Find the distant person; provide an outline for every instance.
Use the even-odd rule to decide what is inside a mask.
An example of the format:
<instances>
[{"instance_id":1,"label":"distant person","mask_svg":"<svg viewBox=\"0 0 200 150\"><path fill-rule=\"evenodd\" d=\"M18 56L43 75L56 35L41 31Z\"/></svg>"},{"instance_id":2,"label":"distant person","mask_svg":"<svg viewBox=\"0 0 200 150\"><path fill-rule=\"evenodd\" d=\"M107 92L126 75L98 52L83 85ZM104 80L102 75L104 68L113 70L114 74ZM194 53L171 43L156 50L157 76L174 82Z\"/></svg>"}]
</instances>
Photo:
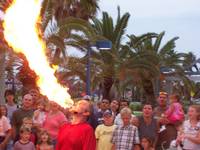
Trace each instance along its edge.
<instances>
[{"instance_id":1,"label":"distant person","mask_svg":"<svg viewBox=\"0 0 200 150\"><path fill-rule=\"evenodd\" d=\"M167 118L171 124L175 124L180 123L184 120L184 111L182 106L179 101L180 101L180 99L178 95L174 94L172 95L170 95L169 100L170 98L170 103L169 107L165 112L164 114Z\"/></svg>"},{"instance_id":2,"label":"distant person","mask_svg":"<svg viewBox=\"0 0 200 150\"><path fill-rule=\"evenodd\" d=\"M50 111L47 113L46 118L43 124L43 128L48 131L48 132L50 135L52 140L52 144L55 146L57 142L57 138L60 127L64 125L63 124L67 123L68 121L64 114L64 113L59 110L59 105L53 101L50 101Z\"/></svg>"},{"instance_id":3,"label":"distant person","mask_svg":"<svg viewBox=\"0 0 200 150\"><path fill-rule=\"evenodd\" d=\"M124 107L120 112L123 123L122 125L118 125L115 129L113 133L112 139L111 140L112 145L113 143L112 150L139 150L140 148L139 144L140 144L138 132L138 130L136 126L131 125L131 121L130 121L132 116L131 115L132 113L130 108Z\"/></svg>"},{"instance_id":4,"label":"distant person","mask_svg":"<svg viewBox=\"0 0 200 150\"><path fill-rule=\"evenodd\" d=\"M46 113L45 107L46 109L46 104L47 102L43 100L38 103L37 108L34 112L33 119L34 126L35 126L39 129L40 127L41 129L46 119L47 111Z\"/></svg>"},{"instance_id":5,"label":"distant person","mask_svg":"<svg viewBox=\"0 0 200 150\"><path fill-rule=\"evenodd\" d=\"M0 150L2 150L6 149L6 147L11 137L11 126L9 120L5 115L4 117L5 112L2 108L6 109L5 108L2 104L1 106L0 115Z\"/></svg>"},{"instance_id":6,"label":"distant person","mask_svg":"<svg viewBox=\"0 0 200 150\"><path fill-rule=\"evenodd\" d=\"M110 101L107 99L102 99L101 103L100 104L100 110L98 111L96 116L97 118L98 125L103 124L103 113L108 109L110 109Z\"/></svg>"},{"instance_id":7,"label":"distant person","mask_svg":"<svg viewBox=\"0 0 200 150\"><path fill-rule=\"evenodd\" d=\"M16 110L13 114L12 118L11 123L13 130L13 136L15 140L15 141L19 139L19 132L21 125L22 127L23 119L26 117L32 117L33 115L33 100L31 95L29 94L27 94L23 96L22 103L22 107Z\"/></svg>"},{"instance_id":8,"label":"distant person","mask_svg":"<svg viewBox=\"0 0 200 150\"><path fill-rule=\"evenodd\" d=\"M147 103L143 105L143 107L142 112L143 112L142 116L140 116L134 121L138 121L137 122L139 133L140 139L144 138L142 137L146 137L150 138L153 145L152 145L155 149L155 147L157 140L158 136L159 126L157 119L156 120L153 116L153 108L151 104L149 103Z\"/></svg>"},{"instance_id":9,"label":"distant person","mask_svg":"<svg viewBox=\"0 0 200 150\"><path fill-rule=\"evenodd\" d=\"M113 115L111 110L107 109L109 110L106 110L103 114L103 121L104 123L100 125L98 125L95 131L95 134L97 142L97 149L95 150L111 150L112 148L111 138L114 130L116 126L113 123L114 119L114 115Z\"/></svg>"},{"instance_id":10,"label":"distant person","mask_svg":"<svg viewBox=\"0 0 200 150\"><path fill-rule=\"evenodd\" d=\"M39 134L39 138L38 142L36 146L36 150L54 150L54 148L52 144L51 137L50 136L46 130L42 130Z\"/></svg>"},{"instance_id":11,"label":"distant person","mask_svg":"<svg viewBox=\"0 0 200 150\"><path fill-rule=\"evenodd\" d=\"M110 104L110 108L114 116L114 117L118 115L119 111L120 104L119 100L115 99L113 99Z\"/></svg>"},{"instance_id":12,"label":"distant person","mask_svg":"<svg viewBox=\"0 0 200 150\"><path fill-rule=\"evenodd\" d=\"M33 108L34 110L37 109L37 106L41 99L40 98L40 94L38 90L39 89L32 89L28 91L30 92L28 93L32 96L33 102Z\"/></svg>"},{"instance_id":13,"label":"distant person","mask_svg":"<svg viewBox=\"0 0 200 150\"><path fill-rule=\"evenodd\" d=\"M169 107L168 104L168 94L165 92L160 92L157 101L158 101L158 105L154 110L154 116L157 120L158 118L159 126L161 127L158 134L158 138L156 146L156 149L162 149L162 147L167 148L165 149L169 148L171 141L175 139L177 136L177 131L174 125L170 123L170 122L165 115L165 113Z\"/></svg>"},{"instance_id":14,"label":"distant person","mask_svg":"<svg viewBox=\"0 0 200 150\"><path fill-rule=\"evenodd\" d=\"M35 146L34 145L30 140L31 132L30 128L23 126L22 126L19 131L20 138L19 139L14 145L14 150L35 150Z\"/></svg>"},{"instance_id":15,"label":"distant person","mask_svg":"<svg viewBox=\"0 0 200 150\"><path fill-rule=\"evenodd\" d=\"M56 147L56 150L96 150L96 141L94 131L92 127L87 123L87 120L89 116L91 111L90 106L91 108L91 104L88 101L84 100L79 100L76 105L70 110L72 114L72 119L71 123L68 123L64 125L61 127L58 135L58 139Z\"/></svg>"},{"instance_id":16,"label":"distant person","mask_svg":"<svg viewBox=\"0 0 200 150\"><path fill-rule=\"evenodd\" d=\"M155 149L153 145L152 139L149 137L143 137L141 140L141 142L142 150L155 150Z\"/></svg>"},{"instance_id":17,"label":"distant person","mask_svg":"<svg viewBox=\"0 0 200 150\"><path fill-rule=\"evenodd\" d=\"M182 127L182 131L179 135L177 139L177 142L182 144L184 150L200 150L200 106L198 105L193 105L189 107L188 112L188 117L189 119L185 121L184 122Z\"/></svg>"},{"instance_id":18,"label":"distant person","mask_svg":"<svg viewBox=\"0 0 200 150\"><path fill-rule=\"evenodd\" d=\"M35 144L36 144L36 131L34 129L33 125L33 121L32 117L27 117L23 118L23 121L22 126L27 127L31 130L30 141Z\"/></svg>"},{"instance_id":19,"label":"distant person","mask_svg":"<svg viewBox=\"0 0 200 150\"><path fill-rule=\"evenodd\" d=\"M6 90L4 95L6 103L7 112L7 116L9 119L10 120L11 120L13 113L13 112L17 110L17 106L14 99L15 95L13 91L11 90Z\"/></svg>"},{"instance_id":20,"label":"distant person","mask_svg":"<svg viewBox=\"0 0 200 150\"><path fill-rule=\"evenodd\" d=\"M128 101L124 99L123 98L120 102L120 111L124 108L128 108L129 106L129 101ZM114 124L117 125L123 125L123 121L121 117L121 113L120 113L115 117ZM131 117L132 115L131 120L136 117L132 114Z\"/></svg>"}]
</instances>

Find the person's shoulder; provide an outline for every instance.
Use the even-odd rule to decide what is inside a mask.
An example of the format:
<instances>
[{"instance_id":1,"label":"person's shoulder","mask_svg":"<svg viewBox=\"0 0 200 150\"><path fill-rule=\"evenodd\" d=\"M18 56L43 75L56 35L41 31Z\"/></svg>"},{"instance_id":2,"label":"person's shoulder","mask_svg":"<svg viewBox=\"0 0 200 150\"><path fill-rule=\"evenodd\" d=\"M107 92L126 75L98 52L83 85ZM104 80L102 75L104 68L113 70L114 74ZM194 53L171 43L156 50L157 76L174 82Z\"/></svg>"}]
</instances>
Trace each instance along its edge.
<instances>
[{"instance_id":1,"label":"person's shoulder","mask_svg":"<svg viewBox=\"0 0 200 150\"><path fill-rule=\"evenodd\" d=\"M137 126L133 125L130 125L130 126L133 130L137 129Z\"/></svg>"},{"instance_id":2,"label":"person's shoulder","mask_svg":"<svg viewBox=\"0 0 200 150\"><path fill-rule=\"evenodd\" d=\"M101 125L98 125L96 129L100 129L105 127L105 125L103 124L99 124Z\"/></svg>"}]
</instances>

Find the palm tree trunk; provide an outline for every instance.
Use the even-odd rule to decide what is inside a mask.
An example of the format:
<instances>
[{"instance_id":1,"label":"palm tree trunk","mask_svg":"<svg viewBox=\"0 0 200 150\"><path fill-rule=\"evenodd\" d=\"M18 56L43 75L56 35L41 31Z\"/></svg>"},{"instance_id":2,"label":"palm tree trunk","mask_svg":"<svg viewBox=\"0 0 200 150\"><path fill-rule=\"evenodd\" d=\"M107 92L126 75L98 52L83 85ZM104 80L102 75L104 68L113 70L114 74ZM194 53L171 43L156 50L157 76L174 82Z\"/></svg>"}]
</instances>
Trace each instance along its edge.
<instances>
[{"instance_id":1,"label":"palm tree trunk","mask_svg":"<svg viewBox=\"0 0 200 150\"><path fill-rule=\"evenodd\" d=\"M154 105L156 104L156 100L155 96L154 92L155 94L153 84L151 80L147 79L146 78L143 82L143 86L145 94L146 100L146 102L150 102L153 106Z\"/></svg>"},{"instance_id":2,"label":"palm tree trunk","mask_svg":"<svg viewBox=\"0 0 200 150\"><path fill-rule=\"evenodd\" d=\"M113 77L104 77L104 81L103 86L104 84L103 91L103 98L106 99L110 100L110 91L112 86L114 82L112 78Z\"/></svg>"},{"instance_id":3,"label":"palm tree trunk","mask_svg":"<svg viewBox=\"0 0 200 150\"><path fill-rule=\"evenodd\" d=\"M0 104L4 104L5 102L4 98L5 86L5 52L0 50Z\"/></svg>"}]
</instances>

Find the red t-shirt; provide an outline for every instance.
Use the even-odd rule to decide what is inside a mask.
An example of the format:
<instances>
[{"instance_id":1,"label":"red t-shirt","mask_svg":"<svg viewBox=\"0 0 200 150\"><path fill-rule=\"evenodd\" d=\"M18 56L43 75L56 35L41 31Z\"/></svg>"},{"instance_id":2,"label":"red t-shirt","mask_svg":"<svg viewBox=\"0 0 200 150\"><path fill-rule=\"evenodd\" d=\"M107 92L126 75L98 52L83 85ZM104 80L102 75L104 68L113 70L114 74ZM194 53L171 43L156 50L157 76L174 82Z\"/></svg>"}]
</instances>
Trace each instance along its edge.
<instances>
[{"instance_id":1,"label":"red t-shirt","mask_svg":"<svg viewBox=\"0 0 200 150\"><path fill-rule=\"evenodd\" d=\"M86 123L83 123L79 124L74 124L76 125L70 124L66 124L61 127L59 131L56 147L56 150L95 150L96 146L96 141L94 131L92 127L88 124Z\"/></svg>"}]
</instances>

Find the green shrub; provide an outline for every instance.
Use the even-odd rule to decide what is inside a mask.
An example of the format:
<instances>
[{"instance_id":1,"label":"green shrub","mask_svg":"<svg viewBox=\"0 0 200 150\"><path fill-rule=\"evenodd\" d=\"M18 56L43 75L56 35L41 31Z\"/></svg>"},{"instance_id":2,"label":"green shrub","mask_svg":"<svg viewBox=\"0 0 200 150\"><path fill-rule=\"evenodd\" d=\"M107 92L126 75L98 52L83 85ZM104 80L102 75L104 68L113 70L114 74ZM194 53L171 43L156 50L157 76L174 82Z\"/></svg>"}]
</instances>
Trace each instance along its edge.
<instances>
[{"instance_id":1,"label":"green shrub","mask_svg":"<svg viewBox=\"0 0 200 150\"><path fill-rule=\"evenodd\" d=\"M131 102L129 106L132 111L142 111L142 106L141 102Z\"/></svg>"}]
</instances>

